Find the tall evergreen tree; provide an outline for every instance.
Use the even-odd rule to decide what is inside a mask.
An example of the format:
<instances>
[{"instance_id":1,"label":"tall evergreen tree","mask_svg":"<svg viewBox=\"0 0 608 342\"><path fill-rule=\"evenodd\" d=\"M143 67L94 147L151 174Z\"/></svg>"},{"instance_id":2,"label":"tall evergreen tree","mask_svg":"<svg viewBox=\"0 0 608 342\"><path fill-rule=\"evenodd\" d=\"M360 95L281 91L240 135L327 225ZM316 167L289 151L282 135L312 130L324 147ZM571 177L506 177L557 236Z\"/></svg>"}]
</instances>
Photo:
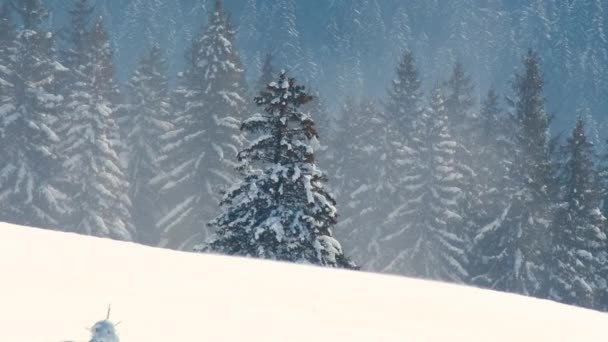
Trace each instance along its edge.
<instances>
[{"instance_id":1,"label":"tall evergreen tree","mask_svg":"<svg viewBox=\"0 0 608 342\"><path fill-rule=\"evenodd\" d=\"M549 182L551 173L548 136L549 120L544 106L543 87L543 79L537 55L530 50L524 60L524 72L517 75L514 85L515 98L513 102L516 127L512 140L516 149L512 167L513 189L506 189L514 194L509 207L505 209L501 220L481 231L476 239L479 244L484 245L484 252L479 256L485 260L488 267L479 277L485 279L489 287L500 290L536 296L546 296L547 272L546 266L551 237L549 229L551 214L551 200L549 192Z\"/></svg>"},{"instance_id":2,"label":"tall evergreen tree","mask_svg":"<svg viewBox=\"0 0 608 342\"><path fill-rule=\"evenodd\" d=\"M159 138L172 130L170 100L166 64L165 60L159 47L153 47L140 61L128 84L130 104L128 110L128 120L126 125L129 130L126 138L129 151L128 164L130 191L130 197L133 203L133 219L138 235L138 241L154 245L160 243L160 235L156 227L156 223L164 209L160 198L151 183L152 179L163 173L158 161L159 154L163 147Z\"/></svg>"},{"instance_id":3,"label":"tall evergreen tree","mask_svg":"<svg viewBox=\"0 0 608 342\"><path fill-rule=\"evenodd\" d=\"M188 243L207 235L201 227L202 222L207 222L216 215L221 197L220 193L233 184L235 177L233 170L235 157L244 140L238 129L240 117L245 107L245 93L244 74L238 53L234 44L234 32L221 0L216 0L205 30L193 43L187 59L187 64L176 93L176 102L181 103L174 120L175 129L165 134L160 160L165 166L166 173L155 179L154 183L159 184L161 192L165 193L170 204L169 212L156 223L165 236L164 246L180 248L189 248Z\"/></svg>"},{"instance_id":4,"label":"tall evergreen tree","mask_svg":"<svg viewBox=\"0 0 608 342\"><path fill-rule=\"evenodd\" d=\"M403 54L396 71L397 75L389 89L389 97L386 109L387 114L391 116L391 121L394 121L396 126L405 136L407 140L407 133L414 130L413 123L420 117L422 110L422 96L421 83L415 63L414 57L411 51L406 51Z\"/></svg>"},{"instance_id":5,"label":"tall evergreen tree","mask_svg":"<svg viewBox=\"0 0 608 342\"><path fill-rule=\"evenodd\" d=\"M0 25L8 30L0 32L3 65L0 69L0 116L0 127L3 149L3 165L0 171L0 195L1 219L8 222L46 228L57 227L61 217L67 213L66 196L56 187L55 180L61 170L57 147L59 140L55 130L65 100L58 92L58 84L68 70L57 61L53 34L42 28L48 13L40 0L24 0L10 3L21 19L22 25L16 33L10 29L6 7L4 8Z\"/></svg>"},{"instance_id":6,"label":"tall evergreen tree","mask_svg":"<svg viewBox=\"0 0 608 342\"><path fill-rule=\"evenodd\" d=\"M494 89L490 89L482 104L480 115L480 125L479 146L476 157L476 168L477 174L476 181L479 187L479 199L471 211L471 217L477 229L473 237L469 259L470 263L469 269L472 277L471 282L476 285L486 287L493 287L492 279L488 278L488 270L495 266L494 261L487 255L493 255L496 241L486 238L486 235L493 235L492 231L496 229L507 229L502 227L513 200L515 185L512 168L515 161L516 149L513 133L516 127L514 118L500 108L498 96ZM500 239L500 234L494 234L493 238Z\"/></svg>"},{"instance_id":7,"label":"tall evergreen tree","mask_svg":"<svg viewBox=\"0 0 608 342\"><path fill-rule=\"evenodd\" d=\"M474 86L471 76L467 74L462 63L458 62L454 66L450 77L444 84L447 94L445 105L448 118L448 124L453 138L458 144L455 157L459 162L459 171L463 176L460 186L463 191L458 212L462 219L460 223L462 228L467 232L467 238L471 239L478 229L474 216L474 211L479 205L481 191L478 172L475 158L481 147L478 134L480 133L478 113L475 111Z\"/></svg>"},{"instance_id":8,"label":"tall evergreen tree","mask_svg":"<svg viewBox=\"0 0 608 342\"><path fill-rule=\"evenodd\" d=\"M73 212L69 223L70 229L82 234L99 236L122 240L132 240L135 232L131 222L131 204L128 194L129 183L120 157L119 132L115 120L115 104L112 100L116 98L117 88L113 80L112 52L110 48L109 37L103 25L102 18L98 18L88 32L88 45L78 54L84 54L83 65L76 66L74 70L77 81L70 92L67 110L71 124L65 133L65 139L62 143L62 151L68 159L63 163L67 173L68 188L73 199Z\"/></svg>"},{"instance_id":9,"label":"tall evergreen tree","mask_svg":"<svg viewBox=\"0 0 608 342\"><path fill-rule=\"evenodd\" d=\"M445 83L445 87L447 92L447 96L445 104L449 117L449 123L451 128L458 137L463 139L469 136L477 128L474 121L478 115L474 112L475 104L474 94L475 88L471 76L466 73L464 66L461 62L455 62L450 78Z\"/></svg>"},{"instance_id":10,"label":"tall evergreen tree","mask_svg":"<svg viewBox=\"0 0 608 342\"><path fill-rule=\"evenodd\" d=\"M217 228L216 234L203 249L227 254L306 263L334 267L355 268L354 264L346 258L339 243L332 236L331 228L337 223L337 212L334 199L324 188L325 174L315 165L314 150L318 142L313 120L298 108L313 99L283 71L276 82L271 83L256 99L256 104L264 109L263 114L255 114L243 122L242 129L248 133L257 135L250 145L239 153L244 179L237 187L227 193L222 202L225 212L210 223Z\"/></svg>"},{"instance_id":11,"label":"tall evergreen tree","mask_svg":"<svg viewBox=\"0 0 608 342\"><path fill-rule=\"evenodd\" d=\"M454 153L459 144L451 137L448 129L447 114L442 93L437 88L430 99L429 107L414 123L416 130L410 133L409 145L404 148L404 173L401 177L397 188L403 192L403 202L388 218L395 229L381 237L384 242L382 248L386 262L384 270L414 276L461 283L467 280L466 233L460 229L459 221L462 219L458 211L462 191L459 187L462 175Z\"/></svg>"},{"instance_id":12,"label":"tall evergreen tree","mask_svg":"<svg viewBox=\"0 0 608 342\"><path fill-rule=\"evenodd\" d=\"M386 126L384 147L385 159L383 170L383 178L379 186L383 194L384 203L381 207L385 208L387 216L400 208L401 204L407 202L407 198L410 194L399 188L400 181L407 169L404 163L408 158L407 153L413 143L414 134L420 131L416 125L420 123L424 112L421 85L413 55L410 51L406 51L397 67L396 76L388 91L388 99L385 107L386 121L392 123ZM389 235L398 229L389 218L384 225L384 235Z\"/></svg>"},{"instance_id":13,"label":"tall evergreen tree","mask_svg":"<svg viewBox=\"0 0 608 342\"><path fill-rule=\"evenodd\" d=\"M566 303L594 308L599 308L601 300L605 299L606 293L605 279L602 279L607 254L606 219L600 211L600 202L599 177L594 167L593 147L587 140L584 121L579 118L575 128L565 147L566 161L563 170L563 178L565 185L559 208L556 213L552 228L553 234L553 250L551 262L551 286L550 297L555 300Z\"/></svg>"},{"instance_id":14,"label":"tall evergreen tree","mask_svg":"<svg viewBox=\"0 0 608 342\"><path fill-rule=\"evenodd\" d=\"M354 105L344 105L342 117L343 128L339 133L332 148L336 150L332 158L334 167L338 171L332 176L332 189L338 189L337 198L342 219L337 225L336 234L351 253L354 259L360 261L363 268L372 270L377 268L376 264L380 258L382 251L379 246L378 238L381 234L382 223L385 210L381 206L383 193L378 185L382 183L385 159L383 134L387 124L384 114L376 102L369 100L363 100Z\"/></svg>"}]
</instances>

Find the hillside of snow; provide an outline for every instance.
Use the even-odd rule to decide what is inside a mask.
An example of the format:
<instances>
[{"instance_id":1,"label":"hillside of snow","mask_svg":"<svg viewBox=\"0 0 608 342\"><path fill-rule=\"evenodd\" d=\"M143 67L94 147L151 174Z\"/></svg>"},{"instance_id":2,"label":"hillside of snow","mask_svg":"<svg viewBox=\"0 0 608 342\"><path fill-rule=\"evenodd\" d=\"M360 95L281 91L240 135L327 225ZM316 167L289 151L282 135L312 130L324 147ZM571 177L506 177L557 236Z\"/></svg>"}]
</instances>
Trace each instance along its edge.
<instances>
[{"instance_id":1,"label":"hillside of snow","mask_svg":"<svg viewBox=\"0 0 608 342\"><path fill-rule=\"evenodd\" d=\"M0 341L21 342L89 341L89 327L105 316L108 304L112 305L111 321L120 322L117 328L122 342L213 341L315 342L330 341L443 341L570 341L606 341L608 337L608 315L554 303L482 290L404 278L235 258L184 253L64 233L0 224Z\"/></svg>"}]
</instances>

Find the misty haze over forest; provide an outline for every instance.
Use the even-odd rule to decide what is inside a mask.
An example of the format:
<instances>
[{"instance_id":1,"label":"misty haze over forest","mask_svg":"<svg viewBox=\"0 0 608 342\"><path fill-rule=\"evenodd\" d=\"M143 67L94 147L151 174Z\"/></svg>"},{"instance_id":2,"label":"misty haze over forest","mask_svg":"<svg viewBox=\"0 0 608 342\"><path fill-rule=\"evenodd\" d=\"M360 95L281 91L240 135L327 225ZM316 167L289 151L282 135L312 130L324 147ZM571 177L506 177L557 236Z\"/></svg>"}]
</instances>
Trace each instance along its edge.
<instances>
[{"instance_id":1,"label":"misty haze over forest","mask_svg":"<svg viewBox=\"0 0 608 342\"><path fill-rule=\"evenodd\" d=\"M451 1L407 0L177 0L0 0L0 138L3 148L0 169L0 219L12 223L66 231L163 247L389 273L465 284L533 296L608 311L608 71L608 0L455 0Z\"/></svg>"},{"instance_id":2,"label":"misty haze over forest","mask_svg":"<svg viewBox=\"0 0 608 342\"><path fill-rule=\"evenodd\" d=\"M226 6L237 29L237 45L245 63L249 83L256 82L265 53L275 51L283 44L291 46L276 62L277 66L300 66L292 73L314 87L323 90L326 97L342 99L348 92L383 97L401 53L406 47L414 51L427 89L438 80L447 78L454 62L461 60L472 75L476 85L476 95L482 97L488 87L493 86L501 93L509 89L514 69L528 48L536 48L542 59L546 78L549 113L555 116L556 133L572 126L577 113L590 113L600 123L604 123L608 96L606 17L604 0L566 1L549 0L535 1L499 0L399 1L333 0L293 1L293 19L283 19L271 13L281 6L276 1L225 0ZM183 66L185 49L207 20L207 11L212 7L209 1L189 0L161 1L129 0L121 1L97 0L96 14L103 16L109 30L114 51L118 78L125 81L142 52L154 44L160 44L167 56L172 80ZM47 5L53 10L50 22L54 30L65 29L70 0L48 0ZM293 20L294 26L287 32L282 29L283 20ZM327 101L330 106L340 106L334 101ZM284 37L290 43L282 43Z\"/></svg>"}]
</instances>

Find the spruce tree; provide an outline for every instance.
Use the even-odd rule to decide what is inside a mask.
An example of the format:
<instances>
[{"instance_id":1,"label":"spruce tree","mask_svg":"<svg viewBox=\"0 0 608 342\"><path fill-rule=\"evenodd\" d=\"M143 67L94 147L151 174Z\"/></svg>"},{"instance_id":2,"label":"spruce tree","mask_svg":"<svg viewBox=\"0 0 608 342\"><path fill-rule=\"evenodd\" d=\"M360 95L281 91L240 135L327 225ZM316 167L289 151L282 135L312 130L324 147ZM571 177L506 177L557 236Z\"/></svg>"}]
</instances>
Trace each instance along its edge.
<instances>
[{"instance_id":1,"label":"spruce tree","mask_svg":"<svg viewBox=\"0 0 608 342\"><path fill-rule=\"evenodd\" d=\"M475 106L475 101L474 96L475 88L471 76L466 73L464 66L460 61L454 64L450 78L445 82L445 86L447 93L446 101L445 105L448 112L449 125L454 133L460 139L470 138L471 134L476 131L476 122L477 116L474 110Z\"/></svg>"},{"instance_id":2,"label":"spruce tree","mask_svg":"<svg viewBox=\"0 0 608 342\"><path fill-rule=\"evenodd\" d=\"M411 51L406 51L403 54L396 71L397 75L389 89L389 97L386 109L387 114L391 116L391 120L395 123L395 128L404 134L404 138L407 139L407 133L414 130L413 123L420 117L422 110L422 96L421 83L415 63L414 57Z\"/></svg>"},{"instance_id":3,"label":"spruce tree","mask_svg":"<svg viewBox=\"0 0 608 342\"><path fill-rule=\"evenodd\" d=\"M424 113L421 85L413 55L410 51L405 51L397 67L396 75L388 91L388 98L385 108L387 124L382 138L384 159L382 166L382 177L378 185L378 191L382 193L379 199L383 202L379 207L383 208L383 213L378 215L385 218L382 224L382 238L389 241L394 233L400 230L402 226L394 220L394 215L402 208L402 204L407 202L412 194L400 188L401 180L408 168L405 163L410 157L408 153L414 141L414 134L420 133L418 125L420 123ZM378 270L382 270L391 260L387 253L388 258L378 262Z\"/></svg>"},{"instance_id":4,"label":"spruce tree","mask_svg":"<svg viewBox=\"0 0 608 342\"><path fill-rule=\"evenodd\" d=\"M238 129L240 118L245 107L245 93L244 74L238 53L234 44L234 32L221 0L216 0L205 30L193 43L188 55L186 69L179 81L175 102L180 104L173 122L175 128L163 136L163 148L159 159L164 165L165 173L154 180L169 203L169 212L156 223L164 235L164 245L177 248L189 248L188 243L207 234L201 222L207 222L217 214L221 193L233 184L235 177L233 170L235 157L244 140Z\"/></svg>"},{"instance_id":5,"label":"spruce tree","mask_svg":"<svg viewBox=\"0 0 608 342\"><path fill-rule=\"evenodd\" d=\"M12 9L21 17L22 25L16 32L12 30L6 6L2 11L1 20L0 44L2 65L0 69L0 128L2 147L3 166L0 170L0 219L12 223L47 228L57 228L62 216L67 213L67 198L56 186L56 178L61 171L57 146L59 139L55 131L64 105L64 98L58 93L58 85L68 70L57 61L53 34L43 29L48 13L40 0L21 0L17 2L10 2Z\"/></svg>"},{"instance_id":6,"label":"spruce tree","mask_svg":"<svg viewBox=\"0 0 608 342\"><path fill-rule=\"evenodd\" d=\"M543 79L537 55L530 50L524 60L524 71L517 75L514 90L515 95L512 104L514 108L515 129L512 135L515 150L510 175L513 180L513 187L505 190L514 194L511 203L504 211L500 220L482 230L476 239L478 245L483 245L483 252L478 256L486 262L487 268L477 276L493 289L535 296L546 296L548 252L551 245L551 235L549 230L551 214L551 200L549 190L551 171L549 156L548 128L549 122L544 103L543 90Z\"/></svg>"},{"instance_id":7,"label":"spruce tree","mask_svg":"<svg viewBox=\"0 0 608 342\"><path fill-rule=\"evenodd\" d=\"M566 161L562 171L565 185L553 223L553 250L551 262L550 298L564 303L583 306L591 308L599 308L601 299L605 299L606 292L605 281L602 277L605 266L607 241L606 232L606 218L601 214L600 207L601 199L599 187L599 177L594 167L593 147L588 141L585 131L585 122L579 118L575 128L565 147Z\"/></svg>"},{"instance_id":8,"label":"spruce tree","mask_svg":"<svg viewBox=\"0 0 608 342\"><path fill-rule=\"evenodd\" d=\"M382 182L385 161L383 135L387 124L384 114L377 103L372 100L363 100L354 105L344 105L342 119L343 127L337 136L333 147L336 151L332 164L337 171L336 176L332 175L332 189L338 189L337 197L341 219L336 228L336 236L343 242L343 246L350 251L353 258L360 261L364 269L375 270L382 251L379 247L378 238L381 234L384 210L381 206L383 194L379 186Z\"/></svg>"},{"instance_id":9,"label":"spruce tree","mask_svg":"<svg viewBox=\"0 0 608 342\"><path fill-rule=\"evenodd\" d=\"M467 232L467 238L472 239L478 229L474 218L475 212L480 205L480 198L481 190L478 178L480 165L476 165L476 162L486 163L486 161L475 158L479 153L481 146L478 135L480 133L478 113L475 111L474 86L471 76L467 74L462 63L458 62L454 66L450 77L444 84L447 93L445 104L448 117L448 125L453 138L458 144L455 157L459 162L459 171L463 176L459 186L463 191L458 212L462 217L461 228Z\"/></svg>"},{"instance_id":10,"label":"spruce tree","mask_svg":"<svg viewBox=\"0 0 608 342\"><path fill-rule=\"evenodd\" d=\"M386 137L387 139L386 151L387 155L387 170L386 174L389 187L394 192L399 178L403 172L403 167L400 161L404 158L403 153L411 142L412 135L417 131L416 123L419 122L423 114L423 96L421 87L421 83L415 63L414 57L411 51L405 51L397 67L396 74L388 91L388 98L385 109L387 118L392 124L387 127ZM394 198L389 199L395 203Z\"/></svg>"},{"instance_id":11,"label":"spruce tree","mask_svg":"<svg viewBox=\"0 0 608 342\"><path fill-rule=\"evenodd\" d=\"M166 62L159 47L153 47L140 61L128 83L129 97L130 102L126 126L129 130L126 139L129 150L128 153L130 196L133 203L133 221L138 233L138 241L154 245L160 243L160 236L155 224L162 214L164 207L154 187L150 184L152 179L163 173L158 161L159 155L163 147L159 138L172 130L170 100Z\"/></svg>"},{"instance_id":12,"label":"spruce tree","mask_svg":"<svg viewBox=\"0 0 608 342\"><path fill-rule=\"evenodd\" d=\"M218 231L202 249L230 255L244 256L336 267L355 268L354 264L346 258L339 243L332 236L332 227L338 222L334 198L324 189L325 175L316 165L314 151L318 142L314 123L310 116L300 110L301 106L312 100L303 86L297 85L295 79L289 77L282 71L277 81L270 84L255 100L257 105L264 108L263 113L255 114L244 121L241 127L243 131L256 136L252 143L238 154L243 176L242 182L227 193L222 202L224 212L210 223Z\"/></svg>"},{"instance_id":13,"label":"spruce tree","mask_svg":"<svg viewBox=\"0 0 608 342\"><path fill-rule=\"evenodd\" d=\"M494 254L495 242L487 239L486 234L498 239L502 233L493 235L492 231L496 229L505 229L503 223L510 209L514 194L515 184L513 177L512 167L515 161L516 149L513 133L516 127L514 118L500 108L498 96L494 90L490 88L483 102L480 113L480 123L479 146L476 157L476 179L479 189L479 201L475 202L470 217L477 229L473 237L470 255L470 264L469 269L472 277L471 282L475 285L485 287L493 287L492 279L487 277L489 269L494 266L494 261L486 256Z\"/></svg>"},{"instance_id":14,"label":"spruce tree","mask_svg":"<svg viewBox=\"0 0 608 342\"><path fill-rule=\"evenodd\" d=\"M87 32L88 44L79 54L84 54L83 64L74 68L76 82L72 86L67 107L70 125L65 132L65 139L62 143L62 151L68 159L63 163L67 173L68 188L73 199L73 211L68 225L70 229L78 233L122 240L132 240L134 236L134 229L131 222L131 204L128 194L129 185L124 166L119 157L120 149L119 132L115 120L115 104L112 100L116 98L117 90L113 80L112 54L108 35L104 28L102 19L98 18Z\"/></svg>"},{"instance_id":15,"label":"spruce tree","mask_svg":"<svg viewBox=\"0 0 608 342\"><path fill-rule=\"evenodd\" d=\"M462 230L459 223L462 219L458 212L462 190L459 186L462 176L455 154L458 144L449 133L446 109L442 92L436 88L429 102L429 106L413 124L416 130L411 132L408 140L410 144L404 148L404 158L400 161L404 166L404 171L399 180L398 188L404 195L399 207L390 214L387 219L395 229L385 233L381 238L385 264L384 270L411 276L462 283L468 280L466 246L466 232Z\"/></svg>"}]
</instances>

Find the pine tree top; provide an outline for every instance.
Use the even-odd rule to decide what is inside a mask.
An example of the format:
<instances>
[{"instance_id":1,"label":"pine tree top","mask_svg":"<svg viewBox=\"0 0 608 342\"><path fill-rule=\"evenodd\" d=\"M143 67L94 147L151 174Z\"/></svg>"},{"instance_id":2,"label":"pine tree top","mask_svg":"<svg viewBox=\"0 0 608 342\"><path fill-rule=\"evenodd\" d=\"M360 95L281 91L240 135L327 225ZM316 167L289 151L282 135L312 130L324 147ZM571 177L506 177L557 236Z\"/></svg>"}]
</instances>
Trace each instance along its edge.
<instances>
[{"instance_id":1,"label":"pine tree top","mask_svg":"<svg viewBox=\"0 0 608 342\"><path fill-rule=\"evenodd\" d=\"M453 67L451 76L445 83L448 92L448 96L446 100L446 104L452 111L456 111L459 113L451 113L458 116L461 122L464 115L469 114L466 112L474 107L475 101L473 97L475 88L472 78L469 74L466 73L464 65L458 60Z\"/></svg>"},{"instance_id":2,"label":"pine tree top","mask_svg":"<svg viewBox=\"0 0 608 342\"><path fill-rule=\"evenodd\" d=\"M314 154L317 143L317 135L312 118L300 110L301 106L311 101L312 97L306 93L304 86L299 85L283 71L275 82L271 82L255 99L257 105L264 108L264 112L255 114L242 122L242 130L254 136L249 146L238 154L239 160L244 163L242 168L244 179L240 184L226 194L222 202L225 212L210 223L218 229L215 237L209 242L207 249L232 255L249 256L338 267L356 268L345 256L339 243L332 237L331 228L338 221L334 198L324 189L325 174L315 166Z\"/></svg>"},{"instance_id":3,"label":"pine tree top","mask_svg":"<svg viewBox=\"0 0 608 342\"><path fill-rule=\"evenodd\" d=\"M397 68L396 77L393 81L389 93L389 99L387 107L387 113L395 118L401 127L407 127L411 122L422 110L421 104L422 98L421 84L415 64L415 60L411 51L405 51Z\"/></svg>"},{"instance_id":4,"label":"pine tree top","mask_svg":"<svg viewBox=\"0 0 608 342\"><path fill-rule=\"evenodd\" d=\"M519 100L516 104L517 113L520 120L526 119L527 114L539 114L537 119L544 119L548 123L548 119L544 110L545 100L543 95L544 83L543 75L540 66L540 61L536 52L530 49L524 59L524 69L522 73L516 75L516 81L514 85L514 90Z\"/></svg>"},{"instance_id":5,"label":"pine tree top","mask_svg":"<svg viewBox=\"0 0 608 342\"><path fill-rule=\"evenodd\" d=\"M593 161L594 157L593 150L593 144L589 142L586 133L584 118L578 117L576 125L567 141L566 151L568 160L565 166L567 190L566 199L578 208L571 209L579 209L588 210L592 207L599 206L600 194L598 190L598 180L594 168Z\"/></svg>"}]
</instances>

